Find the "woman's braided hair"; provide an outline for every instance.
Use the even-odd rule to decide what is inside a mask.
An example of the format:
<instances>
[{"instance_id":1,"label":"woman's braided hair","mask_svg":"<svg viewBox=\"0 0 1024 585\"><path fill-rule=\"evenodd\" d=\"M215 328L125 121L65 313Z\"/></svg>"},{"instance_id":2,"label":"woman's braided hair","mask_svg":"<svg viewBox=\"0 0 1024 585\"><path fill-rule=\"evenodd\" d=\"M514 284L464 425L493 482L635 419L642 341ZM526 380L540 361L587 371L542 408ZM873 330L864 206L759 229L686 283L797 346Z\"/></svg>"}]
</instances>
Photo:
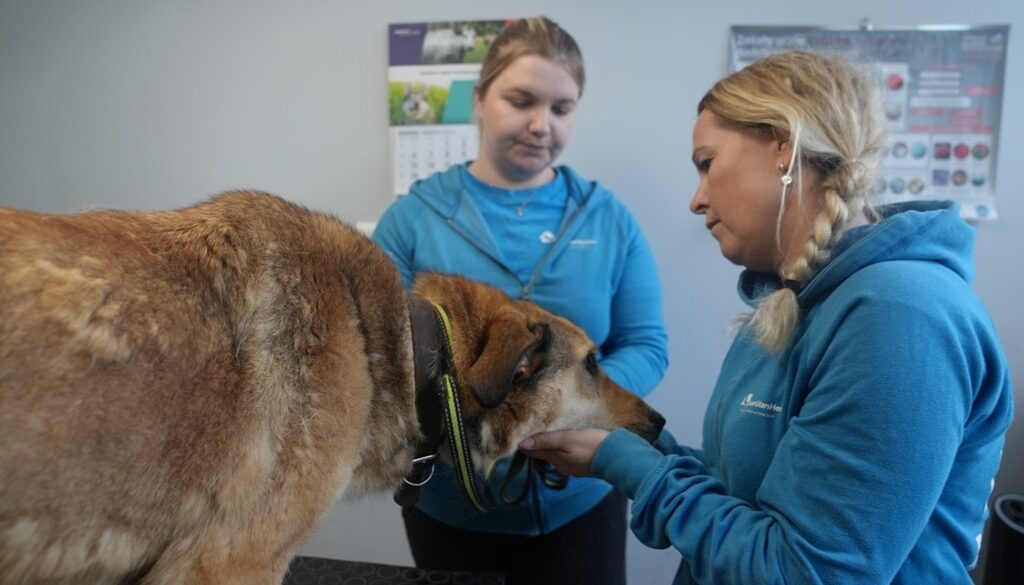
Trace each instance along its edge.
<instances>
[{"instance_id":1,"label":"woman's braided hair","mask_svg":"<svg viewBox=\"0 0 1024 585\"><path fill-rule=\"evenodd\" d=\"M880 153L885 143L885 129L877 89L871 77L858 67L839 57L794 50L765 58L717 82L699 103L698 113L709 109L724 125L761 134L768 131L778 138L792 142L795 165L789 171L796 180L796 193L801 193L802 164L814 165L820 179L817 190L808 195L821 198L821 210L801 254L780 268L779 276L784 286L760 299L755 312L740 317L752 326L759 342L770 351L777 352L786 347L800 318L797 293L830 259L832 246L849 221L863 213L873 220L870 200L875 191ZM779 213L779 226L786 205L784 188Z\"/></svg>"}]
</instances>

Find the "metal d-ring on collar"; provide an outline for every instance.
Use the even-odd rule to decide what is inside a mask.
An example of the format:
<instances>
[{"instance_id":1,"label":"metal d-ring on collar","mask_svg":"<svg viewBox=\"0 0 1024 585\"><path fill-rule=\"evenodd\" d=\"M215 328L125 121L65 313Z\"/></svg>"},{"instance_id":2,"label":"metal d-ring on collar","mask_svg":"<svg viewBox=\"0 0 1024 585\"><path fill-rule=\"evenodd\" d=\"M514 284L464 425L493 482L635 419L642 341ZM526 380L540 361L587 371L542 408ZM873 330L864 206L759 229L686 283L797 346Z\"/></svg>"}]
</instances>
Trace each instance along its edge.
<instances>
[{"instance_id":1,"label":"metal d-ring on collar","mask_svg":"<svg viewBox=\"0 0 1024 585\"><path fill-rule=\"evenodd\" d=\"M430 481L434 473L434 469L433 461L437 459L437 453L426 455L421 457L417 457L412 460L414 468L418 465L429 464L429 472L427 477L421 481L417 482L412 482L408 476L403 477L404 484L416 488L421 487Z\"/></svg>"}]
</instances>

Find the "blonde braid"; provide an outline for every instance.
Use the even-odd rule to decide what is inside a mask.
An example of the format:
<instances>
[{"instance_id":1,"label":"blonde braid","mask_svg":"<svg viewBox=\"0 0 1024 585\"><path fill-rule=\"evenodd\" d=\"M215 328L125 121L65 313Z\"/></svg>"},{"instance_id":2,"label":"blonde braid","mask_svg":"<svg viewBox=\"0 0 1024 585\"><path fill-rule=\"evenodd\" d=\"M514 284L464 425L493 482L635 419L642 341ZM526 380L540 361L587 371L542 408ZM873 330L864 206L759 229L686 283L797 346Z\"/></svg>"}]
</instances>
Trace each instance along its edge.
<instances>
[{"instance_id":1,"label":"blonde braid","mask_svg":"<svg viewBox=\"0 0 1024 585\"><path fill-rule=\"evenodd\" d=\"M823 185L824 206L815 219L813 228L803 247L803 253L782 269L784 287L762 298L750 320L760 344L773 353L780 351L788 345L800 317L800 310L796 287L805 285L831 258L831 249L835 242L835 236L848 221L851 213L847 198L859 203L858 207L863 207L865 199L855 189L858 181L848 178L849 172L841 168L827 178ZM849 194L844 199L843 193Z\"/></svg>"},{"instance_id":2,"label":"blonde braid","mask_svg":"<svg viewBox=\"0 0 1024 585\"><path fill-rule=\"evenodd\" d=\"M804 284L830 259L833 237L847 222L850 214L848 206L834 186L826 186L823 195L825 205L815 219L813 228L804 246L802 255L796 258L782 271L784 280L792 280Z\"/></svg>"},{"instance_id":3,"label":"blonde braid","mask_svg":"<svg viewBox=\"0 0 1024 585\"><path fill-rule=\"evenodd\" d=\"M761 298L755 311L742 317L739 321L745 321L752 327L757 339L758 343L773 353L777 353L787 346L800 317L800 310L797 293L793 288L783 287Z\"/></svg>"}]
</instances>

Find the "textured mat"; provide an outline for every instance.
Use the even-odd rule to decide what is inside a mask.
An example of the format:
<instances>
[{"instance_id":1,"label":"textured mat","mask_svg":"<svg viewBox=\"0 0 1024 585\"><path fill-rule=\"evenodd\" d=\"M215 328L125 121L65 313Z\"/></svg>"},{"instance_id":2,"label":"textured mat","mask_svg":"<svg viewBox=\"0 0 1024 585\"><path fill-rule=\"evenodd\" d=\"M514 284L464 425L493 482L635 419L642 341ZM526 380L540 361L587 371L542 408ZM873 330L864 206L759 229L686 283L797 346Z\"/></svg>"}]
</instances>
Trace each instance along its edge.
<instances>
[{"instance_id":1,"label":"textured mat","mask_svg":"<svg viewBox=\"0 0 1024 585\"><path fill-rule=\"evenodd\" d=\"M462 572L434 571L426 571L417 568L300 556L293 559L282 585L505 585L505 577L500 574L482 574Z\"/></svg>"}]
</instances>

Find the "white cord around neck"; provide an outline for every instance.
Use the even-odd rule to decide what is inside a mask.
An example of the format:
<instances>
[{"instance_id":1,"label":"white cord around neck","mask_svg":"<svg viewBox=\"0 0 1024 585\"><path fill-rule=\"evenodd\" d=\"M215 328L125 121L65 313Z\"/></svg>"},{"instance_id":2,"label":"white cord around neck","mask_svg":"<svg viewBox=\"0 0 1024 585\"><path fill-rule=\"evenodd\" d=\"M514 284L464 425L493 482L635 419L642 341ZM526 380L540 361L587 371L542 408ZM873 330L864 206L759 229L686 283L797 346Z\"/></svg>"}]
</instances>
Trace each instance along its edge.
<instances>
[{"instance_id":1,"label":"white cord around neck","mask_svg":"<svg viewBox=\"0 0 1024 585\"><path fill-rule=\"evenodd\" d=\"M777 218L775 238L776 237L777 246L782 252L781 226L786 207L786 201L787 191L791 183L793 183L793 175L796 174L796 190L799 196L800 188L800 169L794 167L798 160L798 155L800 135L800 126L798 122L791 138L791 156L788 167L780 181L782 185L781 191L780 206Z\"/></svg>"}]
</instances>

